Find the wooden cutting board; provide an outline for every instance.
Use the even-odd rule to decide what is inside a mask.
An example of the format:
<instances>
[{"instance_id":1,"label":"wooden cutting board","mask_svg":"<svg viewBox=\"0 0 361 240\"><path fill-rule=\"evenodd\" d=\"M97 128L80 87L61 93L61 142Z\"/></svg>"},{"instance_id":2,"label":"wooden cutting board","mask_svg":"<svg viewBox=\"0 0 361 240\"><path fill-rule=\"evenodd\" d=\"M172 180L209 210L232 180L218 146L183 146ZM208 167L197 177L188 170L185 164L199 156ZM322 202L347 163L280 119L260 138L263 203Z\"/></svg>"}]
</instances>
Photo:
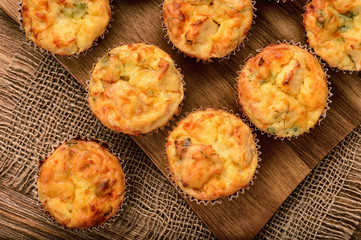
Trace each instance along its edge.
<instances>
[{"instance_id":1,"label":"wooden cutting board","mask_svg":"<svg viewBox=\"0 0 361 240\"><path fill-rule=\"evenodd\" d=\"M236 73L249 55L256 54L255 50L272 43L282 40L306 43L302 23L303 8L306 4L306 0L291 1L279 4L274 1L260 0L256 2L257 17L249 38L244 47L229 59L221 62L216 61L210 64L197 63L195 60L178 53L168 42L163 31L160 10L161 0L152 1L140 0L113 1L114 7L113 21L110 31L93 50L77 58L57 58L66 69L85 87L93 64L101 56L110 48L124 43L147 42L158 46L170 54L180 68L185 77L186 87L184 106L181 115L177 120L188 112L203 106L221 106L238 113L234 89ZM191 207L215 235L218 239L250 239L255 236L272 216L282 203L304 178L331 149L361 122L361 103L360 99L361 85L359 74L344 74L340 72L328 71L331 76L333 98L326 119L309 134L305 134L297 139L281 141L258 134L262 152L259 173L254 185L242 195L231 201L225 201L221 204L203 206L185 199ZM167 128L152 135L132 137L162 172L168 176L165 166L164 149L165 139L171 129ZM0 7L11 16L14 20L18 21L17 0L1 0Z\"/></svg>"}]
</instances>

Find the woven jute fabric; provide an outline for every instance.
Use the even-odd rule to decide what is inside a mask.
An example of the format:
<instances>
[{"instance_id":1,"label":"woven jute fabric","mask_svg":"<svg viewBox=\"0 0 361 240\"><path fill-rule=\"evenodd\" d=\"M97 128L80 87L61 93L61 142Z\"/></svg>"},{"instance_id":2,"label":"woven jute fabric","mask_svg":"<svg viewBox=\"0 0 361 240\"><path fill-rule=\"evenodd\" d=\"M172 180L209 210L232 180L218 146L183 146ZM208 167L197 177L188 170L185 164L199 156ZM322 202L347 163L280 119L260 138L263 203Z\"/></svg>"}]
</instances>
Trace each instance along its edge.
<instances>
[{"instance_id":1,"label":"woven jute fabric","mask_svg":"<svg viewBox=\"0 0 361 240\"><path fill-rule=\"evenodd\" d=\"M38 161L45 158L53 150L53 146L65 139L76 137L96 138L109 143L113 152L117 152L121 156L121 162L125 167L129 185L128 197L122 213L118 216L104 229L77 232L79 238L92 239L94 231L103 238L111 238L113 232L127 239L214 239L214 237L177 192L155 166L129 136L112 132L103 126L92 114L87 103L86 92L81 86L52 56L38 52L24 44L14 55L13 60L0 82L0 101L2 105L0 109L0 181L15 190L34 199L33 204L39 204L36 199L36 182L38 170ZM361 140L361 127L358 127L330 153L321 162L296 189L257 236L256 239L348 239L360 220L361 208L359 201L361 194L361 156L359 148ZM59 231L70 231L55 224ZM44 214L39 208L38 214Z\"/></svg>"},{"instance_id":2,"label":"woven jute fabric","mask_svg":"<svg viewBox=\"0 0 361 240\"><path fill-rule=\"evenodd\" d=\"M359 126L334 148L302 182L288 198L258 235L256 239L349 239L360 221L361 215L361 150L360 146L361 142L361 126Z\"/></svg>"}]
</instances>

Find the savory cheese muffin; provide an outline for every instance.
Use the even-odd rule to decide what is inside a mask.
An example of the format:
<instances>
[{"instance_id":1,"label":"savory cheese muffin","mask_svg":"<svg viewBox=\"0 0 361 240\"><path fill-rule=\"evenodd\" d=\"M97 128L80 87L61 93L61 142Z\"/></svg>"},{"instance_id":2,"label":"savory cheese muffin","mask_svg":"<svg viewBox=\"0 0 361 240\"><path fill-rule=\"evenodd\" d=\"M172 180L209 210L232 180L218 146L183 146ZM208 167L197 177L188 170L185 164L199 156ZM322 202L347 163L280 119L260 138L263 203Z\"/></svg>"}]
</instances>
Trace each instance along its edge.
<instances>
[{"instance_id":1,"label":"savory cheese muffin","mask_svg":"<svg viewBox=\"0 0 361 240\"><path fill-rule=\"evenodd\" d=\"M357 71L361 70L361 0L313 0L306 5L306 12L304 16L304 24L310 46L314 48L315 52L331 66L343 70Z\"/></svg>"},{"instance_id":2,"label":"savory cheese muffin","mask_svg":"<svg viewBox=\"0 0 361 240\"><path fill-rule=\"evenodd\" d=\"M89 85L89 102L91 109L97 118L107 127L117 132L121 132L134 135L141 133L146 133L165 125L169 120L179 109L179 105L183 98L183 87L182 76L176 68L173 61L169 55L157 47L144 44L129 44L115 48L103 56L96 65L92 73L92 78Z\"/></svg>"},{"instance_id":3,"label":"savory cheese muffin","mask_svg":"<svg viewBox=\"0 0 361 240\"><path fill-rule=\"evenodd\" d=\"M181 121L169 136L166 148L167 155L172 176L177 184L183 191L197 199L204 200L214 200L224 196L228 196L233 194L242 188L247 186L253 177L258 163L258 157L256 144L251 129L239 118L223 110L206 109L208 110L194 112Z\"/></svg>"},{"instance_id":4,"label":"savory cheese muffin","mask_svg":"<svg viewBox=\"0 0 361 240\"><path fill-rule=\"evenodd\" d=\"M72 228L84 229L99 225L105 222L114 216L123 202L125 193L125 178L124 173L117 157L112 154L103 146L93 141L79 140L71 140L64 143L55 150L43 163L37 183L38 187L38 196L42 206L57 221L67 227Z\"/></svg>"},{"instance_id":5,"label":"savory cheese muffin","mask_svg":"<svg viewBox=\"0 0 361 240\"><path fill-rule=\"evenodd\" d=\"M243 110L250 120L262 131L282 137L286 137L297 136L310 130L319 120L321 115L325 110L328 94L327 78L318 60L305 50L297 46L286 44L281 44L277 45L271 45L265 48L255 57L248 60L241 72L238 81L238 87L239 101L242 106Z\"/></svg>"},{"instance_id":6,"label":"savory cheese muffin","mask_svg":"<svg viewBox=\"0 0 361 240\"><path fill-rule=\"evenodd\" d=\"M78 54L86 50L92 46L94 40L103 34L109 22L111 14L109 0L23 0L21 9L22 13L22 23L25 31L26 37L37 45L37 46L59 55L69 55Z\"/></svg>"},{"instance_id":7,"label":"savory cheese muffin","mask_svg":"<svg viewBox=\"0 0 361 240\"><path fill-rule=\"evenodd\" d=\"M253 6L251 0L164 0L163 7L163 17L169 38L178 49L190 56L207 61L213 58L222 58L234 50L244 39L250 30L253 19Z\"/></svg>"}]
</instances>

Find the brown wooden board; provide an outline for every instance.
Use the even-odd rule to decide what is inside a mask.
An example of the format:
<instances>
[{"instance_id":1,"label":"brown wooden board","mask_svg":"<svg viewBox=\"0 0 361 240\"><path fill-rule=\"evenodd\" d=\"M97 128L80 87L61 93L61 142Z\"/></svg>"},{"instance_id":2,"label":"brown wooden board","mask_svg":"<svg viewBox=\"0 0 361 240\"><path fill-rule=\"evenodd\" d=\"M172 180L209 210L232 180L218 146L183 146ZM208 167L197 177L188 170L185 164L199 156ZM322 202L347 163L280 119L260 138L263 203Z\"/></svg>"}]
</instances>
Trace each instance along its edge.
<instances>
[{"instance_id":1,"label":"brown wooden board","mask_svg":"<svg viewBox=\"0 0 361 240\"><path fill-rule=\"evenodd\" d=\"M57 58L70 73L85 87L93 64L101 56L110 48L124 43L147 42L158 46L170 54L180 68L185 77L186 87L184 106L180 118L186 113L204 106L226 107L230 110L238 111L235 96L235 78L241 65L250 54L256 54L256 50L271 43L275 43L279 40L283 40L306 43L302 23L302 13L307 0L291 1L284 3L279 3L275 1L260 0L256 2L257 16L249 40L245 42L245 46L228 60L206 64L184 56L173 49L164 36L160 11L161 0L154 1L138 0L113 1L114 9L113 20L111 29L93 50L77 58ZM331 149L361 122L361 82L359 78L360 74L344 74L340 72L328 71L331 76L333 98L326 119L309 134L305 134L297 139L281 141L258 134L262 152L259 173L254 185L242 195L231 201L224 201L220 204L206 206L185 200L219 239L249 239L256 235L287 197L304 178ZM166 128L152 135L133 137L134 139L161 171L168 176L164 154L165 139L170 128ZM17 21L17 0L6 0L0 2L0 7Z\"/></svg>"}]
</instances>

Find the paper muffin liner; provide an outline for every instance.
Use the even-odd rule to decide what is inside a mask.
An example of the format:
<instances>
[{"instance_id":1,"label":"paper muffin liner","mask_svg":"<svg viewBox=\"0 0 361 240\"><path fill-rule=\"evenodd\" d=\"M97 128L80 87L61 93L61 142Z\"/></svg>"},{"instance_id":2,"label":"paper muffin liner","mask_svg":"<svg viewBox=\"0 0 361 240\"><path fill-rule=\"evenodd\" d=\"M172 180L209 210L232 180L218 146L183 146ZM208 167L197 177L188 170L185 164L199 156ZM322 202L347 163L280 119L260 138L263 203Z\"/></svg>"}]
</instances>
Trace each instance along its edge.
<instances>
[{"instance_id":1,"label":"paper muffin liner","mask_svg":"<svg viewBox=\"0 0 361 240\"><path fill-rule=\"evenodd\" d=\"M311 0L307 0L307 1L304 7L303 8L304 10L302 15L302 24L303 28L304 36L307 41L308 47L312 52L312 53L316 55L318 60L324 65L321 66L328 66L328 68L335 72L343 72L343 74L347 74L347 73L351 75L354 73L357 75L361 70L343 70L336 67L330 66L327 62L327 61L322 58L322 57L318 55L314 49L314 48L311 47L309 43L309 39L307 35L306 26L305 27L304 17L306 9L306 7Z\"/></svg>"},{"instance_id":2,"label":"paper muffin liner","mask_svg":"<svg viewBox=\"0 0 361 240\"><path fill-rule=\"evenodd\" d=\"M164 148L163 154L166 168L165 168L167 173L166 177L170 182L173 185L183 198L197 204L209 205L222 204L223 201L230 201L233 199L237 198L241 195L245 193L245 190L249 190L250 186L253 186L259 172L258 170L260 167L260 162L263 160L259 157L262 153L260 150L259 140L256 133L255 134L255 129L245 122L237 113L234 115L233 110L229 110L225 107L217 107L209 106L207 107L201 107L198 109L193 108L191 112L187 112L173 127L171 131L168 131L167 137L165 138L166 142ZM235 116L239 118L251 129L254 141L256 146L257 152L257 166L254 173L252 178L248 184L231 195L222 197L215 200L201 200L194 197L190 195L183 191L180 187L175 181L172 175L170 168L166 150L166 146L168 141L169 136L179 124L182 121L186 118L191 114L196 112L206 110L210 110L208 109L222 110Z\"/></svg>"},{"instance_id":3,"label":"paper muffin liner","mask_svg":"<svg viewBox=\"0 0 361 240\"><path fill-rule=\"evenodd\" d=\"M90 135L80 136L74 136L68 135L62 139L55 142L51 144L51 148L39 161L39 167L35 171L37 178L35 183L36 195L36 199L38 203L38 208L42 213L43 216L46 216L48 221L60 228L64 230L70 231L76 233L86 233L96 231L110 227L120 216L124 211L128 202L129 194L131 186L129 182L129 178L127 176L127 170L126 159L118 153L114 151L114 147L109 143L103 140ZM118 158L120 166L121 166L124 173L125 179L125 187L123 203L122 203L114 216L107 221L99 225L84 229L72 228L67 227L59 222L53 217L41 206L41 202L38 195L38 187L37 182L40 175L40 171L42 167L42 165L58 147L62 144L68 141L77 139L80 140L92 141L96 142L101 145L106 147L107 150Z\"/></svg>"},{"instance_id":4,"label":"paper muffin liner","mask_svg":"<svg viewBox=\"0 0 361 240\"><path fill-rule=\"evenodd\" d=\"M175 121L175 118L179 116L181 114L183 106L184 106L184 101L186 98L185 94L186 90L185 86L186 84L184 80L184 76L181 72L181 68L179 68L174 60L169 53L166 52L171 58L173 60L175 67L176 70L180 73L182 85L183 85L183 96L182 100L179 104L177 109L175 112L168 120L164 125L150 131L151 132L144 133L140 133L137 135L130 135L133 136L137 136L141 135L143 136L148 135L152 135L164 130L165 128L169 128L171 126L171 122ZM158 46L142 41L140 41L136 43L121 43L118 45L113 45L113 47L112 48L108 48L107 52L102 55L102 56L98 57L95 63L94 62L91 69L89 72L89 78L86 82L86 87L87 91L86 96L86 100L88 103L89 95L89 84L92 77L92 73L96 65L99 61L104 55L105 54L109 52L113 49L120 46L124 45L135 44L141 44L139 43L155 46L159 48ZM90 110L91 110L89 104L88 105ZM165 52L164 50L160 48L161 50ZM96 119L101 122L98 118Z\"/></svg>"},{"instance_id":5,"label":"paper muffin liner","mask_svg":"<svg viewBox=\"0 0 361 240\"><path fill-rule=\"evenodd\" d=\"M22 10L21 12L23 0L18 1L18 10L17 8L18 14L18 19L20 23L20 27L19 27L21 31L25 37L26 43L29 47L34 49L36 51L40 51L41 53L45 53L53 55L54 57L67 58L69 59L74 57L75 58L79 58L80 55L86 55L87 52L90 52L94 49L92 48L98 46L99 39L104 39L106 34L109 33L111 27L111 23L115 20L113 20L114 10L113 12L114 5L112 5L113 0L109 0L110 9L111 11L109 23L105 29L104 33L100 36L94 39L92 45L87 49L79 53L76 53L72 55L62 55L56 54L50 51L45 49L38 46L32 41L26 37L25 28L24 30L23 25Z\"/></svg>"},{"instance_id":6,"label":"paper muffin liner","mask_svg":"<svg viewBox=\"0 0 361 240\"><path fill-rule=\"evenodd\" d=\"M316 125L320 125L321 121L326 118L326 112L330 109L329 104L331 104L333 100L329 99L333 96L331 84L329 80L330 77L328 73L328 69L326 65L316 53L307 45L303 45L299 42L290 41L284 40L282 41L278 40L275 44L283 44L281 43L297 46L303 49L309 53L318 60L324 73L326 77L328 91L328 95L326 101L325 109L320 116L318 121L311 127L305 132L297 136L281 137L274 134L271 134L262 130L255 126L255 125L249 118L244 111L239 101L238 86L238 80L241 73L247 61L251 58L255 57L259 53L268 46L272 44L272 42L268 45L256 50L257 54L254 56L251 53L244 61L244 65L240 64L240 69L237 73L237 77L235 79L235 83L234 87L236 91L235 92L235 99L238 107L242 115L242 119L248 123L254 129L255 129L261 133L261 135L267 134L268 137L272 137L275 139L281 139L282 141L285 139L291 140L292 139L297 139L298 137L310 132Z\"/></svg>"},{"instance_id":7,"label":"paper muffin liner","mask_svg":"<svg viewBox=\"0 0 361 240\"><path fill-rule=\"evenodd\" d=\"M172 50L177 50L178 54L183 54L184 57L188 57L194 59L196 59L196 62L202 61L204 64L211 63L215 60L219 62L229 59L232 55L236 55L236 53L240 51L245 45L245 42L249 41L249 38L252 34L253 27L255 23L255 19L257 18L256 11L257 13L257 8L255 7L256 1L257 0L252 0L253 13L253 17L252 21L251 26L246 36L242 41L242 42L238 44L236 48L230 52L225 56L221 58L214 58L214 57L207 60L200 59L197 57L189 55L177 48L170 39L168 35L167 27L165 25L163 17L163 2L158 6L161 8L160 13L160 20L161 18L163 32L165 33L164 38L167 39L167 43L172 46Z\"/></svg>"}]
</instances>

